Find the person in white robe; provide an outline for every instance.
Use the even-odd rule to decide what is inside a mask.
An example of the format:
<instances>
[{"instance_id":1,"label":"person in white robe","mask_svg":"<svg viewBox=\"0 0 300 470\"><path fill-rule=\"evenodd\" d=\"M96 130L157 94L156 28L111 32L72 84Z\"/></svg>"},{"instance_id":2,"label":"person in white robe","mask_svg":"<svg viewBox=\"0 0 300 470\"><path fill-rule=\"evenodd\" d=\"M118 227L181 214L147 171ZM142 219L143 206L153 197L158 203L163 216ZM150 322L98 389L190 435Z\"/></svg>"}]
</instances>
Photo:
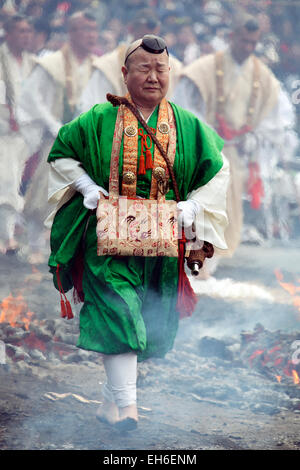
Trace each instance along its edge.
<instances>
[{"instance_id":1,"label":"person in white robe","mask_svg":"<svg viewBox=\"0 0 300 470\"><path fill-rule=\"evenodd\" d=\"M128 47L127 42L122 42L114 50L96 58L94 62L95 69L88 84L84 90L79 102L78 109L78 113L84 112L88 110L97 103L101 103L106 102L106 94L109 93L121 96L125 95L127 91L121 69L124 64L125 54ZM130 24L129 29L130 43L147 34L159 34L160 28L160 24L157 19L152 10L146 9L142 9L137 14ZM182 67L182 63L171 54L169 58L170 72L170 83L168 92L166 98L170 99L176 86L180 71Z\"/></svg>"},{"instance_id":2,"label":"person in white robe","mask_svg":"<svg viewBox=\"0 0 300 470\"><path fill-rule=\"evenodd\" d=\"M0 238L0 252L4 254L17 251L19 247L19 241L16 236L16 224L20 223L24 206L24 199L20 191L21 182L26 160L29 155L29 150L21 134L21 130L16 119L16 108L24 81L31 71L34 63L33 55L25 51L30 44L32 29L28 19L21 15L12 15L4 25L5 35L5 41L0 48L0 215L1 219Z\"/></svg>"},{"instance_id":3,"label":"person in white robe","mask_svg":"<svg viewBox=\"0 0 300 470\"><path fill-rule=\"evenodd\" d=\"M228 194L228 209L229 223L226 233L228 250L222 252L222 256L232 256L240 244L244 221L243 198L248 198L251 209L250 213L255 214L255 224L258 213L263 214L260 240L273 238L277 229L281 238L287 237L286 220L287 214L281 212L281 221L274 213L274 179L280 162L285 162L293 158L298 142L294 129L295 123L295 114L288 96L270 69L253 54L260 35L259 25L252 16L240 14L231 34L231 40L226 50L203 56L182 70L174 95L173 101L189 110L217 130L225 142L224 152L230 162L231 176ZM211 272L215 270L217 257L213 257L215 265L211 267Z\"/></svg>"},{"instance_id":4,"label":"person in white robe","mask_svg":"<svg viewBox=\"0 0 300 470\"><path fill-rule=\"evenodd\" d=\"M28 238L28 261L34 264L44 262L48 248L48 232L43 225L49 211L47 199L48 186L47 171L47 157L59 130L63 124L75 118L79 98L93 71L93 63L95 56L93 52L97 44L98 36L98 27L95 17L89 13L80 11L73 14L68 21L68 39L61 49L37 58L35 67L30 76L25 82L18 109L18 118L22 125L24 137L30 147L31 154L39 153L39 161L37 169L32 177L25 195L25 201L24 214L26 219Z\"/></svg>"}]
</instances>

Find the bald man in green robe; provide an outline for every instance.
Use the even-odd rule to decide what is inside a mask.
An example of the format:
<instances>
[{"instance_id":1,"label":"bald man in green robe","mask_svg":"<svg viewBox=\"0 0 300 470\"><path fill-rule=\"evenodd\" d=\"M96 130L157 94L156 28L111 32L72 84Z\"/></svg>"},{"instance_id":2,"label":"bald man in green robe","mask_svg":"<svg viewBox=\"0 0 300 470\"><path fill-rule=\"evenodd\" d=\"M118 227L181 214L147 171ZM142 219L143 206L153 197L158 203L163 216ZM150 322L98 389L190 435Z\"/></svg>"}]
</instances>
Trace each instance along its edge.
<instances>
[{"instance_id":1,"label":"bald man in green robe","mask_svg":"<svg viewBox=\"0 0 300 470\"><path fill-rule=\"evenodd\" d=\"M97 412L98 418L122 429L135 428L138 422L136 399L136 376L137 362L153 357L163 357L172 348L178 327L179 313L177 309L178 273L178 259L174 257L129 257L97 256L96 209L100 195L107 196L109 190L110 164L116 121L120 107L106 103L95 105L92 109L62 127L49 155L50 170L49 189L49 201L58 203L51 230L51 252L49 263L56 288L67 292L75 285L74 276L79 269L78 258L82 260L83 271L82 286L84 301L80 313L80 333L77 346L81 348L102 353L107 377L103 392L104 404ZM216 133L198 120L195 116L170 102L176 125L176 152L173 168L179 191L181 201L178 205L179 223L186 228L194 223L201 233L200 239L204 239L220 249L226 249L224 234L227 222L226 209L226 191L229 173L227 161L221 153L223 142ZM169 74L168 50L161 38L148 36L134 42L128 49L122 70L131 100L149 127L156 130L160 107L168 90ZM139 175L137 161L136 184L136 197L149 199L152 171L148 169ZM147 131L139 122L138 154L142 153L141 140ZM121 183L123 175L123 142L122 138L119 163L119 173ZM166 195L167 200L175 200L174 189L170 180L169 190ZM155 144L150 149L153 158Z\"/></svg>"}]
</instances>

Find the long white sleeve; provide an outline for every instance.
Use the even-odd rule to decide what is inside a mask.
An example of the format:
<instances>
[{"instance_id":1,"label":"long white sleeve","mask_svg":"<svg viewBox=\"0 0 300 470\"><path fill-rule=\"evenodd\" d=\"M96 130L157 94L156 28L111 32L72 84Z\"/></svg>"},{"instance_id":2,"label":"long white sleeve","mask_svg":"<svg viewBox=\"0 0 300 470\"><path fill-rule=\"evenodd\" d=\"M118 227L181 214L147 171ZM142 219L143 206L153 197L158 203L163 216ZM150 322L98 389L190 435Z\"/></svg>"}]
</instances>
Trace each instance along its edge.
<instances>
[{"instance_id":1,"label":"long white sleeve","mask_svg":"<svg viewBox=\"0 0 300 470\"><path fill-rule=\"evenodd\" d=\"M225 230L228 224L227 209L227 190L229 183L230 171L229 162L223 154L223 166L215 176L205 185L191 192L188 196L188 200L192 200L196 201L200 208L195 221L196 237L198 241L205 241L209 242L219 249L227 249L227 244L225 240Z\"/></svg>"},{"instance_id":2,"label":"long white sleeve","mask_svg":"<svg viewBox=\"0 0 300 470\"><path fill-rule=\"evenodd\" d=\"M51 203L58 203L62 194L65 189L71 188L72 184L82 176L86 174L80 162L74 159L70 158L61 158L54 161L50 163L49 175L48 180L48 201ZM73 192L75 191L73 187Z\"/></svg>"},{"instance_id":3,"label":"long white sleeve","mask_svg":"<svg viewBox=\"0 0 300 470\"><path fill-rule=\"evenodd\" d=\"M84 206L92 209L96 207L97 200L99 199L99 191L103 193L106 197L108 195L107 191L103 188L97 185L89 176L82 167L81 163L71 158L61 158L50 163L50 168L48 180L48 200L50 204L55 204L59 206L73 195L75 191L79 191L84 197Z\"/></svg>"},{"instance_id":4,"label":"long white sleeve","mask_svg":"<svg viewBox=\"0 0 300 470\"><path fill-rule=\"evenodd\" d=\"M49 228L51 227L55 214L59 208L69 200L75 194L76 190L71 185L77 180L86 173L81 164L81 163L71 158L60 158L50 163L48 179L48 200L49 204L53 205L54 209L45 221L45 226Z\"/></svg>"}]
</instances>

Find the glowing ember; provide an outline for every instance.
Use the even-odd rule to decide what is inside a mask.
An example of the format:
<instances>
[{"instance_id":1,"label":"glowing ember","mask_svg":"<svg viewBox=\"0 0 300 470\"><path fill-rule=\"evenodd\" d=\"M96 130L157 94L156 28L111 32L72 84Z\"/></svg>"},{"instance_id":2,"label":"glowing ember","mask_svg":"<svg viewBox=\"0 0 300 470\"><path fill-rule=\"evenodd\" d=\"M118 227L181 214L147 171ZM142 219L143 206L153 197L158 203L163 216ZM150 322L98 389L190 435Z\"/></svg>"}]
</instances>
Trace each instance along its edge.
<instances>
[{"instance_id":1,"label":"glowing ember","mask_svg":"<svg viewBox=\"0 0 300 470\"><path fill-rule=\"evenodd\" d=\"M291 295L293 302L293 304L297 309L300 313L300 294L299 296L300 290L300 285L295 285L292 283L283 282L283 276L280 270L276 269L275 271L275 275L281 287ZM297 282L300 282L299 278ZM299 321L300 319L300 314L299 316Z\"/></svg>"},{"instance_id":2,"label":"glowing ember","mask_svg":"<svg viewBox=\"0 0 300 470\"><path fill-rule=\"evenodd\" d=\"M299 384L300 380L298 374L296 370L292 370L292 373L294 384Z\"/></svg>"},{"instance_id":3,"label":"glowing ember","mask_svg":"<svg viewBox=\"0 0 300 470\"><path fill-rule=\"evenodd\" d=\"M249 357L249 361L252 365L252 361L258 356L264 353L265 350L257 350Z\"/></svg>"},{"instance_id":4,"label":"glowing ember","mask_svg":"<svg viewBox=\"0 0 300 470\"><path fill-rule=\"evenodd\" d=\"M298 373L293 367L293 365L292 361L288 361L288 362L283 371L285 375L292 378L293 379L293 383L296 385L300 383L300 381Z\"/></svg>"},{"instance_id":5,"label":"glowing ember","mask_svg":"<svg viewBox=\"0 0 300 470\"><path fill-rule=\"evenodd\" d=\"M296 385L300 384L300 376L299 378L300 371L297 371L295 366L292 360L288 360L284 352L283 344L279 344L277 339L276 342L271 348L265 348L260 347L256 349L248 356L248 360L251 367L256 366L262 371L262 366L269 377L275 377L278 383L286 382L285 377L289 377L288 382L292 382Z\"/></svg>"},{"instance_id":6,"label":"glowing ember","mask_svg":"<svg viewBox=\"0 0 300 470\"><path fill-rule=\"evenodd\" d=\"M13 327L24 325L25 329L28 330L30 322L34 313L27 310L27 305L22 295L15 297L10 293L9 296L4 299L1 304L0 317L0 323L7 322Z\"/></svg>"},{"instance_id":7,"label":"glowing ember","mask_svg":"<svg viewBox=\"0 0 300 470\"><path fill-rule=\"evenodd\" d=\"M300 292L300 286L297 286L291 283L283 282L283 276L281 272L277 269L276 268L275 273L276 277L279 283L290 295L295 296L296 294L296 293Z\"/></svg>"}]
</instances>

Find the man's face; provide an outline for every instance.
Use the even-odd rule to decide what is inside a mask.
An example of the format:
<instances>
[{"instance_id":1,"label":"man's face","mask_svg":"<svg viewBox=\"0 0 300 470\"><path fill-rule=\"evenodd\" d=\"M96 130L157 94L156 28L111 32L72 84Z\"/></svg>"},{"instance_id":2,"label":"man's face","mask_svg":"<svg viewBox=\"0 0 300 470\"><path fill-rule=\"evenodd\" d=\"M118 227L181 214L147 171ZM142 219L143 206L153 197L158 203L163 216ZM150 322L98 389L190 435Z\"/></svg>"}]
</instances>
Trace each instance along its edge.
<instances>
[{"instance_id":1,"label":"man's face","mask_svg":"<svg viewBox=\"0 0 300 470\"><path fill-rule=\"evenodd\" d=\"M97 44L98 36L98 29L97 22L83 17L77 20L69 32L70 42L78 49L79 49L84 53L88 54L93 52Z\"/></svg>"},{"instance_id":2,"label":"man's face","mask_svg":"<svg viewBox=\"0 0 300 470\"><path fill-rule=\"evenodd\" d=\"M9 47L10 47L17 52L21 52L25 50L29 50L31 45L33 30L32 26L25 20L16 22L11 31L7 32L6 37L7 42Z\"/></svg>"},{"instance_id":3,"label":"man's face","mask_svg":"<svg viewBox=\"0 0 300 470\"><path fill-rule=\"evenodd\" d=\"M250 33L245 27L240 30L233 33L231 40L231 49L233 56L238 63L244 62L254 51L259 40L260 36L260 30L255 31Z\"/></svg>"},{"instance_id":4,"label":"man's face","mask_svg":"<svg viewBox=\"0 0 300 470\"><path fill-rule=\"evenodd\" d=\"M122 70L126 86L135 104L142 107L155 107L164 98L167 93L169 84L169 59L166 51L160 54L149 53L142 48L138 48L129 58L126 66L122 67Z\"/></svg>"}]
</instances>

